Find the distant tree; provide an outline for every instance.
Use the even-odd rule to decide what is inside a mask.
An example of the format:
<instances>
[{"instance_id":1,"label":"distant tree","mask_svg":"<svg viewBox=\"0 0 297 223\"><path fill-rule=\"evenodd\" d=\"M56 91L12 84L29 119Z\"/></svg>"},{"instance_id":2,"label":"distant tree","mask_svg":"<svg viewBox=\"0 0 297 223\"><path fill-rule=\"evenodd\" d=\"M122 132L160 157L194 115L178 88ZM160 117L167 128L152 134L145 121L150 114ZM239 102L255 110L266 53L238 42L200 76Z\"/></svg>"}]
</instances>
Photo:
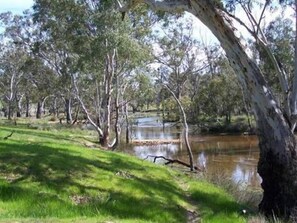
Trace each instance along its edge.
<instances>
[{"instance_id":1,"label":"distant tree","mask_svg":"<svg viewBox=\"0 0 297 223\"><path fill-rule=\"evenodd\" d=\"M240 87L237 81L233 71L224 58L218 58L216 61L216 71L211 74L205 74L201 81L200 90L195 100L195 105L199 107L199 112L206 114L213 117L217 118L217 116L225 116L226 123L231 123L231 119L232 113L234 114L238 113L243 110L243 104L242 92Z\"/></svg>"},{"instance_id":2,"label":"distant tree","mask_svg":"<svg viewBox=\"0 0 297 223\"><path fill-rule=\"evenodd\" d=\"M22 92L20 90L20 85L24 74L21 68L24 64L26 59L26 55L21 51L17 49L12 48L5 51L2 51L1 55L0 64L1 69L0 72L0 80L1 90L3 101L6 105L5 111L8 119L12 119L14 111L20 108L19 104L23 96Z\"/></svg>"},{"instance_id":3,"label":"distant tree","mask_svg":"<svg viewBox=\"0 0 297 223\"><path fill-rule=\"evenodd\" d=\"M138 111L142 109L148 109L150 104L152 104L155 100L155 90L154 86L152 82L152 77L151 77L144 73L138 73L132 78L127 87L127 93L129 93L129 95L127 95L127 98L130 98L130 105L133 109L133 111Z\"/></svg>"},{"instance_id":4,"label":"distant tree","mask_svg":"<svg viewBox=\"0 0 297 223\"><path fill-rule=\"evenodd\" d=\"M175 21L175 25L167 27L167 23L163 24L162 32L158 32L155 37L155 41L159 49L156 50L154 56L156 61L160 66L157 73L158 75L158 83L166 82L168 86L174 93L177 99L181 101L182 95L186 94L189 79L200 75L207 65L202 62L203 58L199 56L201 53L201 47L197 40L194 39L192 35L193 30L191 21L176 20L174 17ZM163 95L164 98L164 92Z\"/></svg>"}]
</instances>

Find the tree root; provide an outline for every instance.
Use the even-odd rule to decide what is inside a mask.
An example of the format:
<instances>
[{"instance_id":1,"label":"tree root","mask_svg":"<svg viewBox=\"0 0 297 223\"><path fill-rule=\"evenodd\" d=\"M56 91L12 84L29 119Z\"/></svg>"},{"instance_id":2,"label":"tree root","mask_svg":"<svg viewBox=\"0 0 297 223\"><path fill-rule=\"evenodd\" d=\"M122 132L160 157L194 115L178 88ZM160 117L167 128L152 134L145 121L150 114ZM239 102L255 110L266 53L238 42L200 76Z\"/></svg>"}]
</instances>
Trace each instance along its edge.
<instances>
[{"instance_id":1,"label":"tree root","mask_svg":"<svg viewBox=\"0 0 297 223\"><path fill-rule=\"evenodd\" d=\"M159 156L149 155L143 160L145 160L149 158L154 158L153 162L155 163L157 159L162 159L168 161L164 164L166 165L175 163L185 166L189 168L191 168L190 164L189 164L177 159L173 159L167 158L163 156ZM196 166L194 166L194 169L197 171L203 171L202 169Z\"/></svg>"},{"instance_id":2,"label":"tree root","mask_svg":"<svg viewBox=\"0 0 297 223\"><path fill-rule=\"evenodd\" d=\"M4 137L3 140L6 140L12 136L14 132L14 129L10 134Z\"/></svg>"}]
</instances>

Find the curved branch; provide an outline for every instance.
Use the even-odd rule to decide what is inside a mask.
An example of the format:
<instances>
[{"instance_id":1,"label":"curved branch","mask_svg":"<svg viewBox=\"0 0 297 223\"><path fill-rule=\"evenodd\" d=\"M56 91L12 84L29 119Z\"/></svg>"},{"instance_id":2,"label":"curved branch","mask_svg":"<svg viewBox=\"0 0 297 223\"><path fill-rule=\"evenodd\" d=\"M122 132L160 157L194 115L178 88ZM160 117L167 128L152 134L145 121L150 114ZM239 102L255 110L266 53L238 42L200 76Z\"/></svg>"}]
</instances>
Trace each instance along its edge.
<instances>
[{"instance_id":1,"label":"curved branch","mask_svg":"<svg viewBox=\"0 0 297 223\"><path fill-rule=\"evenodd\" d=\"M173 159L167 158L163 156L158 156L148 155L144 160L148 159L149 158L154 158L153 162L155 163L157 160L158 159L162 159L168 161L164 164L166 165L176 163L190 168L191 166L191 165L182 161L178 159ZM195 166L192 168L198 171L202 171L202 169L196 166Z\"/></svg>"},{"instance_id":2,"label":"curved branch","mask_svg":"<svg viewBox=\"0 0 297 223\"><path fill-rule=\"evenodd\" d=\"M4 137L3 136L3 140L6 140L12 136L15 131L14 129L10 134Z\"/></svg>"},{"instance_id":3,"label":"curved branch","mask_svg":"<svg viewBox=\"0 0 297 223\"><path fill-rule=\"evenodd\" d=\"M84 103L79 95L79 91L75 80L74 81L74 77L72 77L73 81L73 83L75 91L75 95L78 100L79 101L82 108L87 117L88 120L91 124L96 130L99 134L101 137L104 134L102 129L94 122L90 116L88 111L87 108L86 108Z\"/></svg>"}]
</instances>

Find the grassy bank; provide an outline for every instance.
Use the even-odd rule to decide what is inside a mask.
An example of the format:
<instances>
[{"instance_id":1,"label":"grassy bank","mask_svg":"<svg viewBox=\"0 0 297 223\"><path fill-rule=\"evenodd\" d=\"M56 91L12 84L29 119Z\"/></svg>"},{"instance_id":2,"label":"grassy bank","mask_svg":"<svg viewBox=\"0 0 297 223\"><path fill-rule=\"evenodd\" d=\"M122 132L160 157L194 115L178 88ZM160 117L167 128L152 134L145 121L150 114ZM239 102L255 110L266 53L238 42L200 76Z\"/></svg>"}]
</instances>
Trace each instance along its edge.
<instances>
[{"instance_id":1,"label":"grassy bank","mask_svg":"<svg viewBox=\"0 0 297 223\"><path fill-rule=\"evenodd\" d=\"M93 145L90 141L94 136L90 132L65 128L40 127L32 125L21 125L13 126L1 124L0 129L0 222L102 222L186 222L193 217L202 219L202 222L246 222L247 216L240 216L243 207L222 189L204 181L198 181L172 169L160 166L120 153L106 151L95 148L88 148L84 145ZM13 131L13 135L6 140L2 139Z\"/></svg>"}]
</instances>

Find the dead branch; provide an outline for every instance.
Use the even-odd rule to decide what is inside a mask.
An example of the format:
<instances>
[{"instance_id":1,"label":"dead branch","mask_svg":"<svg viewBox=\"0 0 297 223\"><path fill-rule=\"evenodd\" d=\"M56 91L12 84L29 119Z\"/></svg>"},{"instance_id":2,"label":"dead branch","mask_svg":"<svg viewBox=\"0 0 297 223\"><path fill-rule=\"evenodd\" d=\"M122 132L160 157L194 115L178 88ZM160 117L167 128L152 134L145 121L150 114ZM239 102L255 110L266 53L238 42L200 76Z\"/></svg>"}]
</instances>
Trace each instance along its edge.
<instances>
[{"instance_id":1,"label":"dead branch","mask_svg":"<svg viewBox=\"0 0 297 223\"><path fill-rule=\"evenodd\" d=\"M10 134L4 137L3 140L6 140L12 136L15 131L13 130Z\"/></svg>"},{"instance_id":2,"label":"dead branch","mask_svg":"<svg viewBox=\"0 0 297 223\"><path fill-rule=\"evenodd\" d=\"M162 159L168 161L164 164L166 165L175 163L185 166L189 168L191 168L191 165L182 161L177 159L173 159L167 158L163 156L159 156L149 155L143 160L145 160L149 158L154 158L153 162L155 163L157 159ZM196 166L193 167L193 168L198 171L202 171L202 169Z\"/></svg>"}]
</instances>

